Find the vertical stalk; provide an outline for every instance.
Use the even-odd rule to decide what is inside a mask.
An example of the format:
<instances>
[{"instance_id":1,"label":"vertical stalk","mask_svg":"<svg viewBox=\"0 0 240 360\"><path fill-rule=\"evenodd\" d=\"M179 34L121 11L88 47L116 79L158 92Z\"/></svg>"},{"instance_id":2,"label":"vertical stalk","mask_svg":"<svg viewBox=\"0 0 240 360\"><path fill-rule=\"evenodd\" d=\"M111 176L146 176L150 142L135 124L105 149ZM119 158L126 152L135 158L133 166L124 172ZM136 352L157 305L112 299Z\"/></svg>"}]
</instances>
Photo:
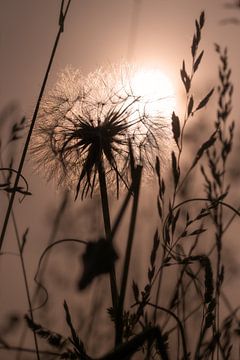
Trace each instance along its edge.
<instances>
[{"instance_id":1,"label":"vertical stalk","mask_svg":"<svg viewBox=\"0 0 240 360\"><path fill-rule=\"evenodd\" d=\"M158 303L160 296L161 287L163 279L163 274L164 268L163 266L160 270L158 281L156 296L155 300L155 304L158 305ZM157 307L154 308L153 319L153 324L156 325L157 319ZM165 263L164 262L165 257L166 253L166 249L164 245L162 255L161 264Z\"/></svg>"},{"instance_id":2,"label":"vertical stalk","mask_svg":"<svg viewBox=\"0 0 240 360\"><path fill-rule=\"evenodd\" d=\"M49 237L48 243L48 246L52 244L54 242L59 226L62 216L67 204L68 200L68 194L66 191L62 200L62 201L58 210L55 218L53 227ZM47 257L44 262L44 266L39 273L39 283L43 277L48 265L49 259L49 257ZM36 287L32 297L31 302L33 309L39 293L39 287ZM27 331L26 333L27 328L25 328L22 333L19 340L19 348L21 349L26 337ZM21 352L19 352L18 357L15 359L20 360L21 358Z\"/></svg>"},{"instance_id":3,"label":"vertical stalk","mask_svg":"<svg viewBox=\"0 0 240 360\"><path fill-rule=\"evenodd\" d=\"M32 308L33 308L31 298L30 296L30 292L27 278L27 274L23 255L23 250L21 242L18 228L17 223L13 209L11 210L11 214L13 225L14 231L16 236L19 253L23 275L24 282L26 293L28 304L30 316L31 319L34 323L34 320ZM37 360L40 360L39 348L38 345L37 336L35 330L33 332L35 348L36 352ZM0 163L2 167L2 159L0 154ZM5 182L7 181L6 177L3 175ZM9 201L9 195L7 192L7 198Z\"/></svg>"},{"instance_id":4,"label":"vertical stalk","mask_svg":"<svg viewBox=\"0 0 240 360\"><path fill-rule=\"evenodd\" d=\"M23 250L21 245L20 238L14 213L12 210L11 214L13 222L14 228L16 234L19 251L20 258L23 275L27 298L29 308L30 316L31 319L34 323L34 318L32 309L32 305L29 287L27 278L27 274L25 266L25 264L23 256ZM39 351L37 337L35 330L33 332L35 348L36 350L36 354L37 360L40 360L40 356Z\"/></svg>"},{"instance_id":5,"label":"vertical stalk","mask_svg":"<svg viewBox=\"0 0 240 360\"><path fill-rule=\"evenodd\" d=\"M111 232L111 225L109 207L106 180L105 172L101 158L98 165L98 170L100 189L102 208L103 218L106 238L108 241L112 241ZM110 272L110 278L111 292L113 309L116 310L117 306L118 298L118 293L116 281L115 268L113 264L111 271Z\"/></svg>"},{"instance_id":6,"label":"vertical stalk","mask_svg":"<svg viewBox=\"0 0 240 360\"><path fill-rule=\"evenodd\" d=\"M142 166L137 166L134 171L133 188L134 195L130 223L127 245L125 255L123 271L122 279L117 312L116 325L118 330L116 334L115 345L118 345L122 343L123 327L123 310L127 284L131 255L133 241L136 222L137 213L139 198L140 185L142 170Z\"/></svg>"},{"instance_id":7,"label":"vertical stalk","mask_svg":"<svg viewBox=\"0 0 240 360\"><path fill-rule=\"evenodd\" d=\"M54 44L48 65L39 94L33 115L27 136L22 153L15 180L13 189L15 190L11 194L3 225L0 238L0 252L2 247L8 225L9 220L11 212L15 198L16 192L23 168L29 145L32 133L34 128L38 113L40 105L46 85L55 55L61 35L63 32L63 27L66 16L70 5L72 0L68 0L65 12L62 14L61 21L59 24L59 28ZM62 9L63 2L61 6Z\"/></svg>"}]
</instances>

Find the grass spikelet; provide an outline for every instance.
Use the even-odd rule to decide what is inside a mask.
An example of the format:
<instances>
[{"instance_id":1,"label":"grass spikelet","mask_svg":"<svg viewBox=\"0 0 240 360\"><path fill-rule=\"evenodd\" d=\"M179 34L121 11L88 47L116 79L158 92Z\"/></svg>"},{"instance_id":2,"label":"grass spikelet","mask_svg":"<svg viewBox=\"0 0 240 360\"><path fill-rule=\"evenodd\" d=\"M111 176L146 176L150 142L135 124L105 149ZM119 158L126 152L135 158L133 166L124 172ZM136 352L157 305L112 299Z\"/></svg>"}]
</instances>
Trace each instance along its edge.
<instances>
[{"instance_id":1,"label":"grass spikelet","mask_svg":"<svg viewBox=\"0 0 240 360\"><path fill-rule=\"evenodd\" d=\"M60 349L64 346L67 340L61 335L57 333L51 331L39 324L38 324L33 321L32 321L26 314L25 319L29 328L35 332L39 337L45 339L49 345L53 346Z\"/></svg>"}]
</instances>

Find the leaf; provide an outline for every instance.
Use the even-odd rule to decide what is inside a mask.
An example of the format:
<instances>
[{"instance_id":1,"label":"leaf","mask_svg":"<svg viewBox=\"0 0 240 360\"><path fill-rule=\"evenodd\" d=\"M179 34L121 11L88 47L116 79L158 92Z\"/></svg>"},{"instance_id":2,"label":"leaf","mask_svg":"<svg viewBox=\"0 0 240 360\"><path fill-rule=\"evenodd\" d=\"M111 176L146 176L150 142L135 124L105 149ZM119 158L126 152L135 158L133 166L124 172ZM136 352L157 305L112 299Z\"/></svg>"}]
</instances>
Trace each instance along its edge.
<instances>
[{"instance_id":1,"label":"leaf","mask_svg":"<svg viewBox=\"0 0 240 360\"><path fill-rule=\"evenodd\" d=\"M214 43L215 51L218 53L220 53L220 46L216 43Z\"/></svg>"},{"instance_id":2,"label":"leaf","mask_svg":"<svg viewBox=\"0 0 240 360\"><path fill-rule=\"evenodd\" d=\"M195 21L196 31L196 37L197 47L201 39L201 31L200 26L197 20Z\"/></svg>"},{"instance_id":3,"label":"leaf","mask_svg":"<svg viewBox=\"0 0 240 360\"><path fill-rule=\"evenodd\" d=\"M216 140L216 130L205 143L203 143L198 151L191 167L191 169L195 166L202 156L204 152L212 146Z\"/></svg>"},{"instance_id":4,"label":"leaf","mask_svg":"<svg viewBox=\"0 0 240 360\"><path fill-rule=\"evenodd\" d=\"M174 234L176 226L176 224L180 214L180 209L178 209L175 215L174 217L173 215L172 224L172 235Z\"/></svg>"},{"instance_id":5,"label":"leaf","mask_svg":"<svg viewBox=\"0 0 240 360\"><path fill-rule=\"evenodd\" d=\"M158 156L156 157L155 168L156 172L159 180L160 182L160 161Z\"/></svg>"},{"instance_id":6,"label":"leaf","mask_svg":"<svg viewBox=\"0 0 240 360\"><path fill-rule=\"evenodd\" d=\"M202 29L204 25L205 21L205 14L203 10L200 15L199 22L201 30Z\"/></svg>"},{"instance_id":7,"label":"leaf","mask_svg":"<svg viewBox=\"0 0 240 360\"><path fill-rule=\"evenodd\" d=\"M178 183L180 174L179 173L179 169L178 169L176 156L174 152L172 152L172 167L174 180L175 188L177 188Z\"/></svg>"},{"instance_id":8,"label":"leaf","mask_svg":"<svg viewBox=\"0 0 240 360\"><path fill-rule=\"evenodd\" d=\"M78 289L81 290L85 289L86 287L90 285L94 278L102 274L105 274L110 272L114 263L118 258L116 251L113 247L112 243L101 237L97 242L88 242L85 253L82 256L82 260L84 269L81 277L78 284Z\"/></svg>"},{"instance_id":9,"label":"leaf","mask_svg":"<svg viewBox=\"0 0 240 360\"><path fill-rule=\"evenodd\" d=\"M149 267L148 272L148 277L149 283L151 283L155 273L155 268L154 266L151 270Z\"/></svg>"},{"instance_id":10,"label":"leaf","mask_svg":"<svg viewBox=\"0 0 240 360\"><path fill-rule=\"evenodd\" d=\"M184 237L188 236L188 234L186 230L184 230L180 236L180 237Z\"/></svg>"},{"instance_id":11,"label":"leaf","mask_svg":"<svg viewBox=\"0 0 240 360\"><path fill-rule=\"evenodd\" d=\"M22 255L26 242L28 233L29 229L30 228L27 228L23 235L22 242L20 250L20 251Z\"/></svg>"},{"instance_id":12,"label":"leaf","mask_svg":"<svg viewBox=\"0 0 240 360\"><path fill-rule=\"evenodd\" d=\"M10 183L8 182L3 183L1 184L0 182L0 188L2 188L9 187Z\"/></svg>"},{"instance_id":13,"label":"leaf","mask_svg":"<svg viewBox=\"0 0 240 360\"><path fill-rule=\"evenodd\" d=\"M188 117L192 112L192 111L194 103L193 97L191 95L188 105Z\"/></svg>"},{"instance_id":14,"label":"leaf","mask_svg":"<svg viewBox=\"0 0 240 360\"><path fill-rule=\"evenodd\" d=\"M157 199L157 203L158 213L161 219L163 218L163 213L160 201L158 200L160 199Z\"/></svg>"},{"instance_id":15,"label":"leaf","mask_svg":"<svg viewBox=\"0 0 240 360\"><path fill-rule=\"evenodd\" d=\"M87 360L89 359L85 351L84 345L83 343L78 336L76 331L72 323L71 315L67 304L66 300L64 300L64 308L66 316L66 321L70 329L71 333L71 341L81 357L82 358Z\"/></svg>"},{"instance_id":16,"label":"leaf","mask_svg":"<svg viewBox=\"0 0 240 360\"><path fill-rule=\"evenodd\" d=\"M40 337L46 339L48 343L49 344L57 348L61 348L66 342L66 339L63 338L62 335L59 334L51 331L45 328L39 324L35 323L27 314L25 317L25 319L29 328L33 331Z\"/></svg>"},{"instance_id":17,"label":"leaf","mask_svg":"<svg viewBox=\"0 0 240 360\"><path fill-rule=\"evenodd\" d=\"M134 295L134 298L137 303L138 303L139 299L139 289L137 284L133 281L132 287Z\"/></svg>"},{"instance_id":18,"label":"leaf","mask_svg":"<svg viewBox=\"0 0 240 360\"><path fill-rule=\"evenodd\" d=\"M202 51L198 57L197 58L193 65L193 69L195 73L196 72L201 61L204 53L204 50L202 50Z\"/></svg>"},{"instance_id":19,"label":"leaf","mask_svg":"<svg viewBox=\"0 0 240 360\"><path fill-rule=\"evenodd\" d=\"M207 105L208 102L214 91L214 87L205 97L199 104L195 110L196 111L202 108Z\"/></svg>"},{"instance_id":20,"label":"leaf","mask_svg":"<svg viewBox=\"0 0 240 360\"><path fill-rule=\"evenodd\" d=\"M185 67L185 61L183 60L182 70L181 68L180 72L182 81L184 84L186 92L188 93L190 89L191 82L190 78L187 73Z\"/></svg>"},{"instance_id":21,"label":"leaf","mask_svg":"<svg viewBox=\"0 0 240 360\"><path fill-rule=\"evenodd\" d=\"M196 218L196 220L199 220L211 214L210 213L207 209L202 209L200 213Z\"/></svg>"},{"instance_id":22,"label":"leaf","mask_svg":"<svg viewBox=\"0 0 240 360\"><path fill-rule=\"evenodd\" d=\"M154 235L153 246L151 253L150 259L150 263L152 267L153 267L155 263L157 252L160 242L159 236L158 233L157 229Z\"/></svg>"},{"instance_id":23,"label":"leaf","mask_svg":"<svg viewBox=\"0 0 240 360\"><path fill-rule=\"evenodd\" d=\"M23 130L25 126L24 126L26 119L24 116L19 122L13 124L11 130L11 136L8 142L15 141L21 139L22 136L20 132Z\"/></svg>"},{"instance_id":24,"label":"leaf","mask_svg":"<svg viewBox=\"0 0 240 360\"><path fill-rule=\"evenodd\" d=\"M207 230L208 229L200 228L198 229L197 229L192 232L188 234L188 236L192 236L199 235Z\"/></svg>"},{"instance_id":25,"label":"leaf","mask_svg":"<svg viewBox=\"0 0 240 360\"><path fill-rule=\"evenodd\" d=\"M161 192L161 197L163 200L163 197L165 193L165 189L166 189L164 180L162 178L161 185L161 190L160 188Z\"/></svg>"},{"instance_id":26,"label":"leaf","mask_svg":"<svg viewBox=\"0 0 240 360\"><path fill-rule=\"evenodd\" d=\"M71 331L73 341L74 340L76 340L77 343L78 341L78 337L72 323L71 316L66 300L64 300L64 308L66 316L66 321Z\"/></svg>"},{"instance_id":27,"label":"leaf","mask_svg":"<svg viewBox=\"0 0 240 360\"><path fill-rule=\"evenodd\" d=\"M180 123L179 118L175 113L174 111L172 114L172 128L174 139L178 147L178 142L180 135Z\"/></svg>"},{"instance_id":28,"label":"leaf","mask_svg":"<svg viewBox=\"0 0 240 360\"><path fill-rule=\"evenodd\" d=\"M182 260L181 258L186 257L183 246L180 244L176 244L176 257L177 259L181 264Z\"/></svg>"},{"instance_id":29,"label":"leaf","mask_svg":"<svg viewBox=\"0 0 240 360\"><path fill-rule=\"evenodd\" d=\"M214 322L215 320L215 315L212 313L207 313L206 317L205 318L205 326L206 328L210 328Z\"/></svg>"},{"instance_id":30,"label":"leaf","mask_svg":"<svg viewBox=\"0 0 240 360\"><path fill-rule=\"evenodd\" d=\"M164 240L168 245L170 242L170 237L168 229L166 229L164 233Z\"/></svg>"},{"instance_id":31,"label":"leaf","mask_svg":"<svg viewBox=\"0 0 240 360\"><path fill-rule=\"evenodd\" d=\"M198 43L197 39L195 34L194 33L191 49L193 59L194 58L196 54Z\"/></svg>"}]
</instances>

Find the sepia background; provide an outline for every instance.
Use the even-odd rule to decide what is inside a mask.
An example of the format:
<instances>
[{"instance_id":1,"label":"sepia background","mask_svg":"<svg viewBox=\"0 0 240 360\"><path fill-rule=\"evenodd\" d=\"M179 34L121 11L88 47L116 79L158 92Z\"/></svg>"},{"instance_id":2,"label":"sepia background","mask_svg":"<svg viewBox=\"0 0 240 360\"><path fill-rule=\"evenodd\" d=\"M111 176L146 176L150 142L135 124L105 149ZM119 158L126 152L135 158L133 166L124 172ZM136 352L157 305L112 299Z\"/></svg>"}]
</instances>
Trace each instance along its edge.
<instances>
[{"instance_id":1,"label":"sepia background","mask_svg":"<svg viewBox=\"0 0 240 360\"><path fill-rule=\"evenodd\" d=\"M206 16L206 24L203 29L200 47L205 50L203 60L194 81L194 95L199 100L213 87L217 88L219 59L213 44L219 44L222 48L227 47L234 88L232 118L236 120L235 152L229 165L231 189L229 196L235 206L239 207L239 124L240 104L239 100L240 84L239 62L240 54L240 7L235 0L91 0L74 0L71 5L47 84L46 93L55 85L59 72L68 66L79 69L85 75L99 67L126 62L147 68L157 68L168 77L174 88L176 100L176 113L183 119L186 101L180 74L183 58L189 65L191 60L190 48L194 29L194 22L204 9ZM24 116L30 122L58 28L60 0L0 0L0 132L1 142L5 143L13 124ZM20 202L21 196L17 196L14 207L20 236L28 229L26 248L24 253L31 294L35 289L34 278L39 259L49 240L67 238L91 240L103 235L103 229L100 206L100 199L96 196L92 199L74 201L74 196L57 188L54 180L47 183L43 174L34 172L29 155L23 171L32 194ZM103 277L81 295L75 288L82 269L79 258L83 250L77 245L59 245L51 254L42 280L48 291L48 302L45 307L36 311L36 316L42 323L51 324L53 330L66 331L62 301L67 300L78 319L78 325L84 327L82 338L93 335L96 327L90 329L93 320L104 325L100 334L96 329L96 335L86 340L87 346L95 355L100 351L95 343L103 341L109 333L106 314L102 311L96 321L94 311L88 304L97 296L97 307L105 309L109 304L107 293L108 281ZM23 280L12 223L10 224L2 251L7 254L0 257L0 337L4 336L18 347L25 326L23 318L28 309ZM147 182L143 185L131 276L144 283L151 246L148 239L152 237L158 222L156 202L156 184ZM226 276L224 290L232 307L238 306L240 298L239 288L240 262L239 252L238 223L234 223L225 245ZM204 136L211 133L216 114L217 97L215 92L208 106L193 120L186 140L185 161L194 153L196 144L200 146ZM13 155L16 169L23 143L22 138L7 147L2 156L6 167ZM120 231L117 241L117 249L121 259L124 246L124 236ZM121 200L111 197L111 214L115 217ZM7 205L7 197L1 196L1 226ZM0 359L16 359L16 354L0 350ZM202 179L190 183L191 190L198 194ZM30 330L22 344L31 344L32 340ZM44 299L44 294L40 291L36 306ZM169 169L167 161L164 169L167 177ZM167 280L166 289L172 286ZM101 293L95 290L102 285ZM201 248L205 250L206 244L201 244ZM22 135L28 133L25 127Z\"/></svg>"}]
</instances>

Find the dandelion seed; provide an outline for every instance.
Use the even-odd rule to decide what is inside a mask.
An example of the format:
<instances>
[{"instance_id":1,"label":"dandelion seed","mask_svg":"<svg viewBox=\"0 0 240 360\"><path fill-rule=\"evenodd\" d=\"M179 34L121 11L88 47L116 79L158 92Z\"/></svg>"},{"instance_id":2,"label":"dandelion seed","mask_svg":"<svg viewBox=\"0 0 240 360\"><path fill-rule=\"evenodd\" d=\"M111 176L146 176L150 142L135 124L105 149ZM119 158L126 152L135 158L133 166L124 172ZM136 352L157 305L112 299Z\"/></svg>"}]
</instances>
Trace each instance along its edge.
<instances>
[{"instance_id":1,"label":"dandelion seed","mask_svg":"<svg viewBox=\"0 0 240 360\"><path fill-rule=\"evenodd\" d=\"M30 150L39 170L44 170L48 179L56 178L59 184L80 190L82 197L94 191L98 185L98 172L100 164L104 168L107 184L124 184L128 187L129 177L129 140L132 145L136 162L141 163L147 169L154 169L156 154L162 158L165 156L168 143L172 137L169 120L164 118L160 111L151 113L143 96L134 93L131 83L133 69L126 65L112 67L111 71L101 68L85 77L78 71L69 68L61 73L58 83L42 103L38 120L33 136Z\"/></svg>"}]
</instances>

